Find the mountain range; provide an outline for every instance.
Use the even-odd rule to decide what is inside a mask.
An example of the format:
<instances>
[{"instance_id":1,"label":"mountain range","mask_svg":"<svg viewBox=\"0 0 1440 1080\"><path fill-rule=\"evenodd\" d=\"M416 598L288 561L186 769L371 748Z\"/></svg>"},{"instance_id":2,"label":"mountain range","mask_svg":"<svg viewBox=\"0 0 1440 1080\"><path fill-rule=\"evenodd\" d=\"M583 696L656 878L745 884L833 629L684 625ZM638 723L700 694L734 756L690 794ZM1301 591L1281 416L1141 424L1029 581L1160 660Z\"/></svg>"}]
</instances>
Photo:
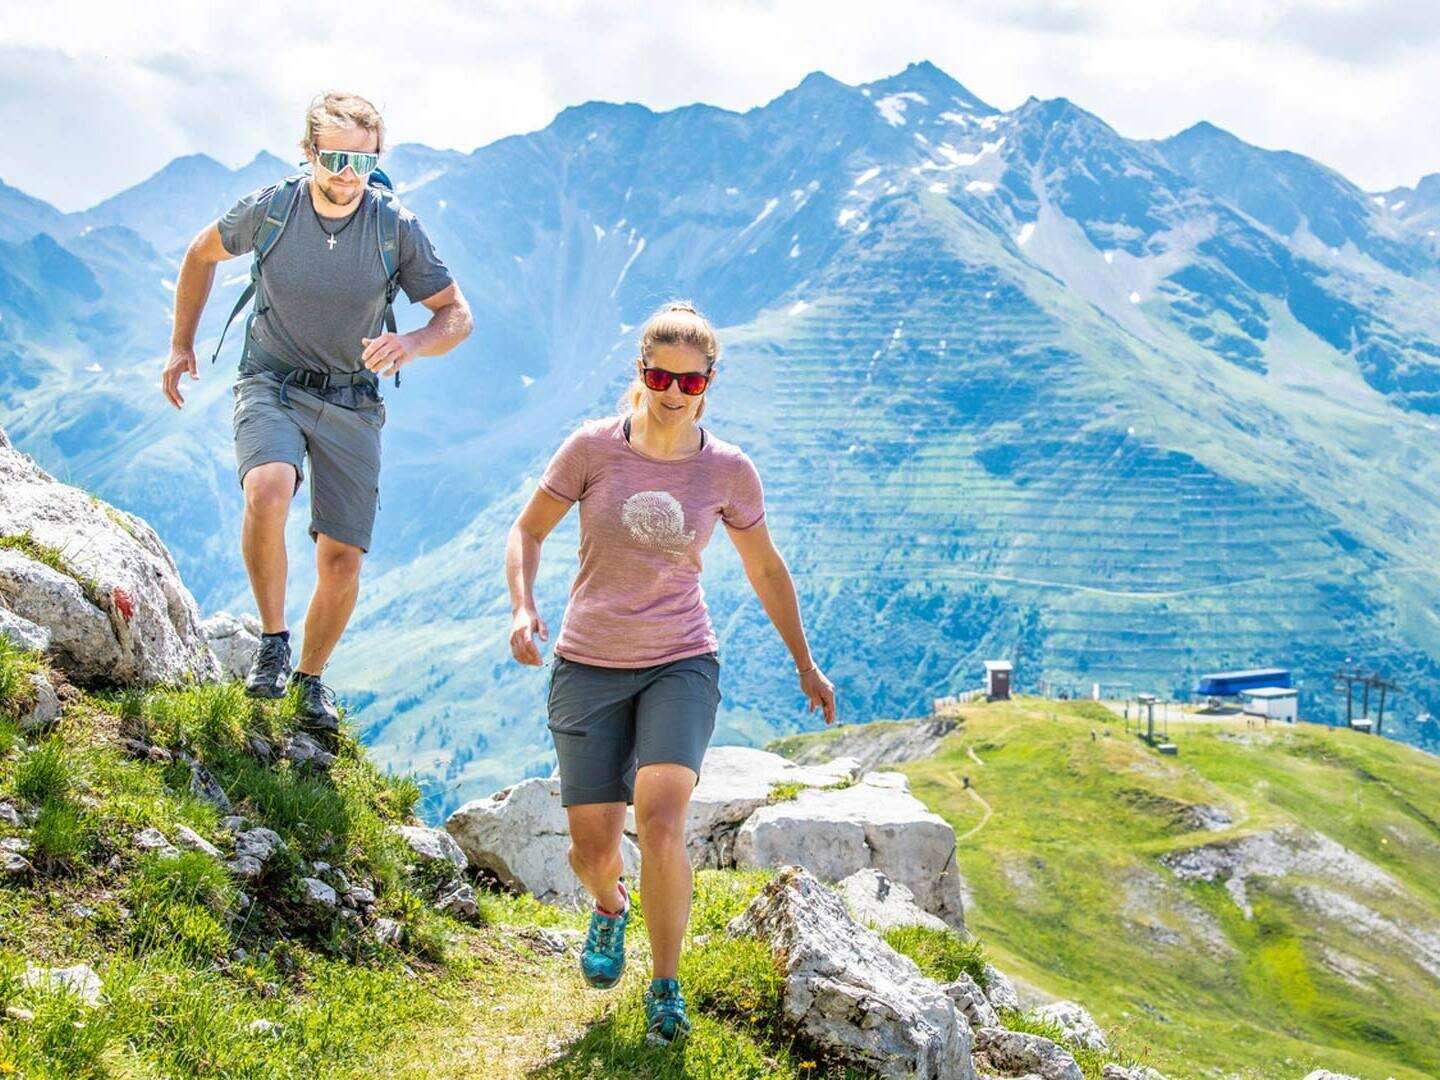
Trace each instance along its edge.
<instances>
[{"instance_id":1,"label":"mountain range","mask_svg":"<svg viewBox=\"0 0 1440 1080\"><path fill-rule=\"evenodd\" d=\"M816 656L837 684L842 717L854 721L927 712L931 698L979 685L983 659L1013 660L1017 686L1072 694L1187 693L1201 671L1257 665L1291 668L1307 718L1344 719L1332 674L1343 663L1383 672L1402 687L1387 706L1386 735L1440 749L1440 579L1432 555L1440 517L1440 338L1433 321L1440 290L1440 173L1393 192L1368 193L1311 158L1255 147L1206 122L1159 141L1128 139L1071 101L1030 99L1008 112L991 107L930 63L856 87L816 72L771 103L740 113L698 104L658 114L638 104L587 103L563 110L548 127L462 153L402 143L383 163L471 299L477 329L454 354L417 364L391 393L381 512L357 618L331 670L379 761L421 775L431 816L553 762L543 719L544 674L509 660L503 537L556 444L581 419L610 412L629 378L638 324L664 299L692 296L720 327L725 349L706 424L750 453L765 480L771 529L795 576ZM236 542L240 504L229 443L230 342L177 415L158 394L176 270L187 241L240 195L294 170L264 153L237 171L193 155L89 210L69 215L0 183L0 424L49 470L151 520L206 609L250 607ZM716 741L753 743L810 726L783 650L724 540L707 551L706 592L721 641L724 699ZM572 514L548 541L537 592L542 614L558 630L578 539ZM202 331L212 339L249 272L243 259L222 265ZM292 605L298 620L314 574L294 555ZM292 553L305 551L303 506L293 521Z\"/></svg>"}]
</instances>

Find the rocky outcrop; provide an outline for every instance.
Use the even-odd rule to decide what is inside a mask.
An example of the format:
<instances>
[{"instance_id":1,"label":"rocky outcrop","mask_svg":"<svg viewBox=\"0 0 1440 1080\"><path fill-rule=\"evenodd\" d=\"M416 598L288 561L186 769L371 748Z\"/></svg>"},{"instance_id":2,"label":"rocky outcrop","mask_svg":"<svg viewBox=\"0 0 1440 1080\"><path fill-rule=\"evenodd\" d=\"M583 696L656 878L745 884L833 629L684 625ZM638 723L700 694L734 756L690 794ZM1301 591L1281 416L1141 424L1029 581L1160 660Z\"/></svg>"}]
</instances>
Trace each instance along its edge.
<instances>
[{"instance_id":1,"label":"rocky outcrop","mask_svg":"<svg viewBox=\"0 0 1440 1080\"><path fill-rule=\"evenodd\" d=\"M915 902L913 894L904 884L892 881L879 870L867 867L838 882L836 889L855 919L865 925L881 931L897 926L914 925L943 930L949 928L944 921L920 908Z\"/></svg>"},{"instance_id":2,"label":"rocky outcrop","mask_svg":"<svg viewBox=\"0 0 1440 1080\"><path fill-rule=\"evenodd\" d=\"M852 782L860 775L857 763L847 759L812 768L800 767L778 755L751 747L710 747L702 763L700 779L691 796L686 824L686 842L692 862L697 868L730 868L735 865L734 850L736 832L748 817L786 789L824 787ZM637 836L633 809L627 812L627 834Z\"/></svg>"},{"instance_id":3,"label":"rocky outcrop","mask_svg":"<svg viewBox=\"0 0 1440 1080\"><path fill-rule=\"evenodd\" d=\"M0 606L0 637L4 637L19 648L38 653L42 653L49 649L51 639L50 632L44 627L24 619L5 608Z\"/></svg>"},{"instance_id":4,"label":"rocky outcrop","mask_svg":"<svg viewBox=\"0 0 1440 1080\"><path fill-rule=\"evenodd\" d=\"M471 868L492 874L508 887L530 893L542 901L568 904L588 901L586 891L569 866L568 855L570 841L567 816L560 802L559 778L531 779L460 807L446 820L445 829L458 844ZM637 846L627 837L622 838L622 858L627 876L633 881L638 879L640 856Z\"/></svg>"},{"instance_id":5,"label":"rocky outcrop","mask_svg":"<svg viewBox=\"0 0 1440 1080\"><path fill-rule=\"evenodd\" d=\"M448 832L421 826L396 826L393 831L403 839L420 862L447 862L457 870L463 870L467 864L467 856Z\"/></svg>"},{"instance_id":6,"label":"rocky outcrop","mask_svg":"<svg viewBox=\"0 0 1440 1080\"><path fill-rule=\"evenodd\" d=\"M227 612L219 612L201 623L201 631L215 655L225 677L242 680L247 676L259 646L262 627L255 616L248 614L237 617Z\"/></svg>"},{"instance_id":7,"label":"rocky outcrop","mask_svg":"<svg viewBox=\"0 0 1440 1080\"><path fill-rule=\"evenodd\" d=\"M1108 1042L1105 1035L1088 1011L1078 1004L1068 1001L1059 1001L1033 1008L1026 1014L1034 1019L1053 1024L1061 1030L1067 1042L1096 1051L1108 1050Z\"/></svg>"},{"instance_id":8,"label":"rocky outcrop","mask_svg":"<svg viewBox=\"0 0 1440 1080\"><path fill-rule=\"evenodd\" d=\"M1083 1073L1071 1054L1053 1041L1038 1035L996 1028L983 1028L975 1034L975 1062L978 1068L996 1071L1008 1076L1038 1077L1042 1080L1083 1080Z\"/></svg>"},{"instance_id":9,"label":"rocky outcrop","mask_svg":"<svg viewBox=\"0 0 1440 1080\"><path fill-rule=\"evenodd\" d=\"M955 860L955 836L951 826L910 794L906 777L897 773L867 773L858 782L842 789L806 789L793 799L758 808L736 833L735 864L739 867L773 867L791 864L802 865L824 881L837 882L862 869L873 868L909 888L917 904L958 930L964 928L960 881Z\"/></svg>"},{"instance_id":10,"label":"rocky outcrop","mask_svg":"<svg viewBox=\"0 0 1440 1080\"><path fill-rule=\"evenodd\" d=\"M75 682L145 684L217 679L221 671L200 630L200 615L165 546L144 520L115 509L70 486L61 484L0 438L0 536L9 540L0 550L0 607L48 633L50 659Z\"/></svg>"},{"instance_id":11,"label":"rocky outcrop","mask_svg":"<svg viewBox=\"0 0 1440 1080\"><path fill-rule=\"evenodd\" d=\"M794 762L804 765L821 764L839 758L850 758L857 762L861 771L872 771L882 765L916 761L932 756L948 736L960 727L960 721L953 717L933 717L921 720L849 725L820 733L818 737L801 741L784 739L770 745Z\"/></svg>"},{"instance_id":12,"label":"rocky outcrop","mask_svg":"<svg viewBox=\"0 0 1440 1080\"><path fill-rule=\"evenodd\" d=\"M1198 846L1164 855L1160 861L1182 881L1222 881L1228 894L1248 919L1252 914L1245 888L1250 878L1278 878L1294 875L1395 895L1402 891L1394 878L1383 869L1319 832L1297 827L1282 827L1217 843Z\"/></svg>"},{"instance_id":13,"label":"rocky outcrop","mask_svg":"<svg viewBox=\"0 0 1440 1080\"><path fill-rule=\"evenodd\" d=\"M734 936L755 936L766 942L784 972L785 986L782 1007L786 1021L829 1055L885 1077L931 1080L975 1080L969 1027L945 992L921 974L914 962L891 949L878 935L854 922L838 897L804 868L785 866L727 929Z\"/></svg>"}]
</instances>

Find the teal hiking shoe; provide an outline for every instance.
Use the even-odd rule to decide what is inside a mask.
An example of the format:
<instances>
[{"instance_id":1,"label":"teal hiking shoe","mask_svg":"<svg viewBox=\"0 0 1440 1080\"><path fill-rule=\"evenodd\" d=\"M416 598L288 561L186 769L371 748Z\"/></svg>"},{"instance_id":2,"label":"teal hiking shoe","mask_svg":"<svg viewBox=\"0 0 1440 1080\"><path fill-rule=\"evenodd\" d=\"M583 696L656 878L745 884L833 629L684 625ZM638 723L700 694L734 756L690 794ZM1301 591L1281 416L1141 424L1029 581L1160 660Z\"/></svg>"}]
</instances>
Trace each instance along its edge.
<instances>
[{"instance_id":1,"label":"teal hiking shoe","mask_svg":"<svg viewBox=\"0 0 1440 1080\"><path fill-rule=\"evenodd\" d=\"M623 909L617 916L604 912L597 906L592 913L586 940L580 959L582 974L589 985L598 989L610 989L618 983L623 973L625 963L624 934L631 912L630 899L624 885L620 883L619 888L625 902Z\"/></svg>"},{"instance_id":2,"label":"teal hiking shoe","mask_svg":"<svg viewBox=\"0 0 1440 1080\"><path fill-rule=\"evenodd\" d=\"M652 1045L663 1046L672 1044L684 1039L691 1029L684 998L681 993L678 980L673 978L657 979L652 980L644 998L647 1021L646 1041Z\"/></svg>"}]
</instances>

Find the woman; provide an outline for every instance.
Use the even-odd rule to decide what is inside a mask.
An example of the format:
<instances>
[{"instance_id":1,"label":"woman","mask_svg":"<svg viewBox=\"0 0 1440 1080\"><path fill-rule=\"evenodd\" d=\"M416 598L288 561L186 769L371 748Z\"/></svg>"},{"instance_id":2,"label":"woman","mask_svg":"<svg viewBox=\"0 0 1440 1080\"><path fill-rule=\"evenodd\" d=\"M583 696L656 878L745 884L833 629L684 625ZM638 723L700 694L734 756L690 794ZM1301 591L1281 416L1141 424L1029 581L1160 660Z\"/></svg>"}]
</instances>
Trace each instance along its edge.
<instances>
[{"instance_id":1,"label":"woman","mask_svg":"<svg viewBox=\"0 0 1440 1080\"><path fill-rule=\"evenodd\" d=\"M645 997L648 1041L667 1045L691 1029L677 977L680 950L690 912L693 878L685 846L685 817L720 702L718 645L700 587L701 553L719 521L723 521L762 605L791 653L810 711L820 706L828 725L835 717L834 689L811 657L787 566L768 536L760 477L745 453L698 426L720 351L713 327L691 304L677 301L656 312L642 328L636 380L621 401L619 415L585 423L563 442L508 536L507 576L514 614L509 646L519 663L540 665L538 642L549 638L531 595L543 541L575 501L580 503L580 564L555 650L547 703L571 834L570 864L596 902L580 967L590 986L610 989L621 977L630 900L622 880L621 842L627 805L633 803L642 858L641 883L652 950L653 978Z\"/></svg>"}]
</instances>

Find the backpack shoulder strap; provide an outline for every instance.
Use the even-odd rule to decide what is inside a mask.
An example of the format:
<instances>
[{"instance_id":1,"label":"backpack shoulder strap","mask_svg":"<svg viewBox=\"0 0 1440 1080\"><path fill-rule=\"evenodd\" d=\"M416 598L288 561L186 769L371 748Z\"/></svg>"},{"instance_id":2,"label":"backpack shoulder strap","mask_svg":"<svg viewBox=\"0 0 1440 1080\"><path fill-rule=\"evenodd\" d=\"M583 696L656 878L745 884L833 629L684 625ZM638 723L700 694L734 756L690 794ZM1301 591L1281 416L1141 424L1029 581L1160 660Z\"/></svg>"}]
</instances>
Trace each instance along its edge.
<instances>
[{"instance_id":1,"label":"backpack shoulder strap","mask_svg":"<svg viewBox=\"0 0 1440 1080\"><path fill-rule=\"evenodd\" d=\"M266 255L270 252L287 224L306 176L302 174L289 177L277 184L264 202L262 220L256 233L250 279L225 323L211 360L212 365L218 356L229 328L239 313L256 295L261 264Z\"/></svg>"},{"instance_id":2,"label":"backpack shoulder strap","mask_svg":"<svg viewBox=\"0 0 1440 1080\"><path fill-rule=\"evenodd\" d=\"M384 183L372 183L371 189L377 201L377 240L379 253L386 276L384 322L386 330L392 334L398 331L393 309L393 303L399 289L398 246L399 221L401 210L399 202L389 184L388 178L381 174ZM400 377L398 371L395 376L395 386L400 386Z\"/></svg>"}]
</instances>

